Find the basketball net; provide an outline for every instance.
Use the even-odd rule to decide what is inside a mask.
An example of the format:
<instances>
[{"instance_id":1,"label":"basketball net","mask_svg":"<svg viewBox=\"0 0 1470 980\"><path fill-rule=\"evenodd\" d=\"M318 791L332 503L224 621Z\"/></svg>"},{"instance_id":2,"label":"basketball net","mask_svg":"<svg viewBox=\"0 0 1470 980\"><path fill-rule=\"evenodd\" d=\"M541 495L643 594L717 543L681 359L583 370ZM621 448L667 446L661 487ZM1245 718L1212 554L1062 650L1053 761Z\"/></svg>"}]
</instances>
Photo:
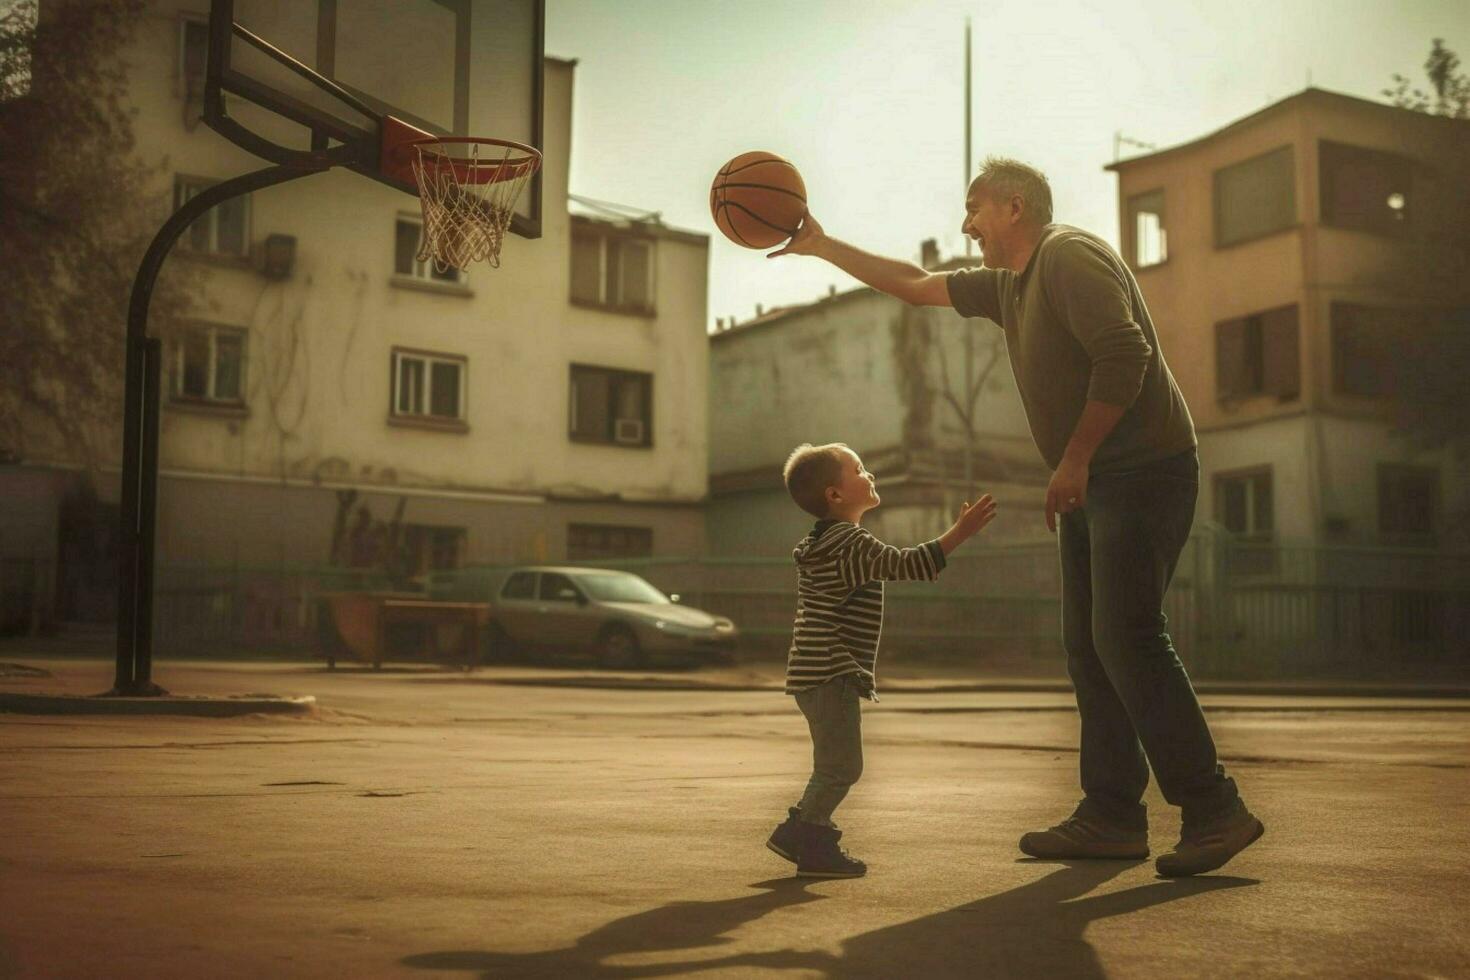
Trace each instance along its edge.
<instances>
[{"instance_id":1,"label":"basketball net","mask_svg":"<svg viewBox=\"0 0 1470 980\"><path fill-rule=\"evenodd\" d=\"M501 248L514 214L515 205L526 183L539 167L541 156L529 148L486 141L443 139L415 143L412 166L422 206L423 233L417 259L433 262L437 272L466 268L471 262L483 260L498 269ZM462 155L448 153L450 145L465 151Z\"/></svg>"}]
</instances>

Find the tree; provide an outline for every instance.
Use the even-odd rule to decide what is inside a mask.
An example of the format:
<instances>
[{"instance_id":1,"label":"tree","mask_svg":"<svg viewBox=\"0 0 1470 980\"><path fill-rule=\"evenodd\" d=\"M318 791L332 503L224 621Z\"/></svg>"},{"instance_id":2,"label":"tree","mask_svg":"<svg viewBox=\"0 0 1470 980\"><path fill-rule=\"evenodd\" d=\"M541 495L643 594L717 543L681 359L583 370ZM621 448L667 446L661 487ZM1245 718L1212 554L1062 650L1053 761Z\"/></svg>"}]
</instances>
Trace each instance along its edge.
<instances>
[{"instance_id":1,"label":"tree","mask_svg":"<svg viewBox=\"0 0 1470 980\"><path fill-rule=\"evenodd\" d=\"M158 205L159 170L136 157L131 110L126 107L127 66L121 57L143 16L144 0L92 0L50 3L40 12L36 0L20 0L0 16L0 214L0 268L6 270L0 320L0 454L43 453L94 466L119 457L124 335L129 296L139 260L167 212ZM154 290L150 332L162 336L174 332L194 297L177 276L164 275Z\"/></svg>"},{"instance_id":2,"label":"tree","mask_svg":"<svg viewBox=\"0 0 1470 980\"><path fill-rule=\"evenodd\" d=\"M1434 38L1430 52L1423 66L1433 93L1411 87L1411 79L1396 72L1393 76L1394 86L1381 91L1398 107L1459 119L1470 119L1470 77L1459 71L1460 61L1454 52L1444 46L1443 38Z\"/></svg>"}]
</instances>

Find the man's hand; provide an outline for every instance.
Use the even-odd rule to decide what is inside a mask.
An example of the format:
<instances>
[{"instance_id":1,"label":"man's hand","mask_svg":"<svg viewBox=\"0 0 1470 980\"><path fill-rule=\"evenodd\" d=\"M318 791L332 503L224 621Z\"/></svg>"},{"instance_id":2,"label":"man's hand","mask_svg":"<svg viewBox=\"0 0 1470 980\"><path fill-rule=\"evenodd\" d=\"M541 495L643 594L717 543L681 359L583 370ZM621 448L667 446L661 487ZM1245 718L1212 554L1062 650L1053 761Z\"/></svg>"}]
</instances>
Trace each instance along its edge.
<instances>
[{"instance_id":1,"label":"man's hand","mask_svg":"<svg viewBox=\"0 0 1470 980\"><path fill-rule=\"evenodd\" d=\"M1045 516L1049 531L1056 532L1056 515L1068 513L1085 505L1089 476L1089 464L1064 457L1059 467L1052 475L1045 497Z\"/></svg>"},{"instance_id":2,"label":"man's hand","mask_svg":"<svg viewBox=\"0 0 1470 980\"><path fill-rule=\"evenodd\" d=\"M801 224L796 232L782 249L768 254L768 259L788 254L811 255L817 254L817 246L826 238L822 227L808 211L804 216Z\"/></svg>"},{"instance_id":3,"label":"man's hand","mask_svg":"<svg viewBox=\"0 0 1470 980\"><path fill-rule=\"evenodd\" d=\"M941 548L947 555L991 522L995 516L997 508L996 503L991 495L987 494L973 504L967 502L963 504L954 524L939 540Z\"/></svg>"}]
</instances>

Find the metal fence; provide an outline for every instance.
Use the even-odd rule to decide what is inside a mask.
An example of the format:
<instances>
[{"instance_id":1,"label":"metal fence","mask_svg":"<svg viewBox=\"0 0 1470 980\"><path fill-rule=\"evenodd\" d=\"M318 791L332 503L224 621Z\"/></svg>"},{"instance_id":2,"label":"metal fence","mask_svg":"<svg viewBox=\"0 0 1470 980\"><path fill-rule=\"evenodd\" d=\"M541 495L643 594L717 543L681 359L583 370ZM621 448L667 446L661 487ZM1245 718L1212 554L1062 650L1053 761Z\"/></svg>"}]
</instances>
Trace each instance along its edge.
<instances>
[{"instance_id":1,"label":"metal fence","mask_svg":"<svg viewBox=\"0 0 1470 980\"><path fill-rule=\"evenodd\" d=\"M1407 675L1470 670L1470 554L1397 549L1247 544L1208 529L1195 533L1182 556L1164 606L1172 638L1193 673L1211 676ZM894 583L888 587L884 645L889 654L966 659L980 666L1025 664L1061 671L1059 574L1054 542L986 546L953 555L938 583ZM310 566L230 567L165 566L158 571L156 648L162 657L304 652L320 644L320 599L333 592L389 589L388 580L376 572ZM732 618L741 630L746 655L781 658L790 637L796 573L788 558L652 558L594 563L636 572L687 604ZM493 596L509 567L475 566L432 574L423 587L433 597L485 600Z\"/></svg>"}]
</instances>

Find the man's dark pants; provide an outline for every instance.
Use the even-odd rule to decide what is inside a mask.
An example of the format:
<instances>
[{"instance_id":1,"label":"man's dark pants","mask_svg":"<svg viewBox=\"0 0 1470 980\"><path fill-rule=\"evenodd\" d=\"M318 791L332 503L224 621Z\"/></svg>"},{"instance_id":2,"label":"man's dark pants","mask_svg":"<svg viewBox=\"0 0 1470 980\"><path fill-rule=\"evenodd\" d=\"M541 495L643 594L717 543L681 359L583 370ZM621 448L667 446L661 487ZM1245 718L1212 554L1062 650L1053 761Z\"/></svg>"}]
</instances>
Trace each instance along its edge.
<instances>
[{"instance_id":1,"label":"man's dark pants","mask_svg":"<svg viewBox=\"0 0 1470 980\"><path fill-rule=\"evenodd\" d=\"M1191 451L1131 471L1097 474L1090 479L1084 506L1060 516L1059 541L1062 578L1063 638L1082 723L1080 767L1085 809L1093 809L1115 822L1137 829L1147 826L1142 798L1152 767L1166 801L1181 807L1186 830L1238 807L1237 788L1218 763L1215 745L1188 677L1166 630L1162 602L1182 549L1188 539L1198 493L1199 467L1197 452Z\"/></svg>"}]
</instances>

